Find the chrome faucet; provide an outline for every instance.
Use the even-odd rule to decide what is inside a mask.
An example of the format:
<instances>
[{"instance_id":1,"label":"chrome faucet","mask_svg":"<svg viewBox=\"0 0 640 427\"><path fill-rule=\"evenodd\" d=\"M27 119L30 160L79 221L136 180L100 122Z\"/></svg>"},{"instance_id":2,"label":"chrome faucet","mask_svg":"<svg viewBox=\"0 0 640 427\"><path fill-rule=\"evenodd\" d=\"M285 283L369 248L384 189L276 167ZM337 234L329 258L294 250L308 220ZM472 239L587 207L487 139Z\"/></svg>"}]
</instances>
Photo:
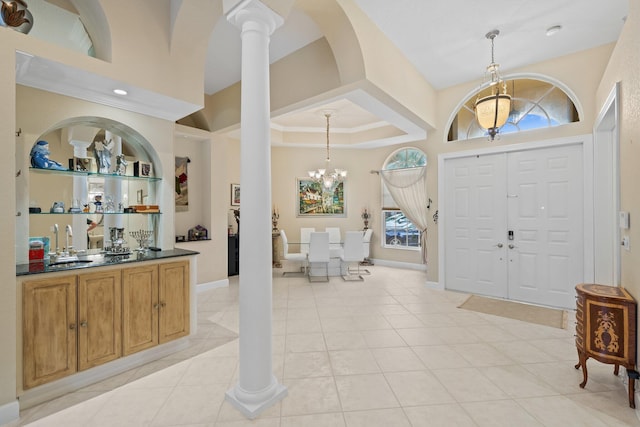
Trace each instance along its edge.
<instances>
[{"instance_id":1,"label":"chrome faucet","mask_svg":"<svg viewBox=\"0 0 640 427\"><path fill-rule=\"evenodd\" d=\"M58 240L59 233L59 229L58 224L54 224L53 226L53 230L55 235L55 251L57 255L60 251L59 250L59 238Z\"/></svg>"},{"instance_id":2,"label":"chrome faucet","mask_svg":"<svg viewBox=\"0 0 640 427\"><path fill-rule=\"evenodd\" d=\"M66 251L68 255L70 251L71 251L72 247L70 244L70 237L73 237L73 234L71 225L67 224L65 228L66 238L66 244L65 251Z\"/></svg>"}]
</instances>

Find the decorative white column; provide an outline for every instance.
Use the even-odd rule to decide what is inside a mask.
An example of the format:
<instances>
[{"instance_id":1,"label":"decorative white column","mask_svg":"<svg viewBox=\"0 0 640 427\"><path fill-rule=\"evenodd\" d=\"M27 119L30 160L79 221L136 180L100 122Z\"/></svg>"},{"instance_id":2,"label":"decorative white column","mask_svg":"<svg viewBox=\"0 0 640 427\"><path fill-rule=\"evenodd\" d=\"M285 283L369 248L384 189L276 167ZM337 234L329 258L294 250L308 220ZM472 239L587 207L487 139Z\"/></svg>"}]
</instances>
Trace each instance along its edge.
<instances>
[{"instance_id":1,"label":"decorative white column","mask_svg":"<svg viewBox=\"0 0 640 427\"><path fill-rule=\"evenodd\" d=\"M239 2L226 14L228 21L241 29L242 49L241 98L241 149L240 158L241 174L240 257L239 292L239 379L237 384L226 393L226 400L249 418L254 418L267 408L287 395L287 389L277 381L272 371L272 297L271 224L270 210L271 206L269 55L270 34L283 23L283 19L273 11L257 0L244 0Z\"/></svg>"},{"instance_id":2,"label":"decorative white column","mask_svg":"<svg viewBox=\"0 0 640 427\"><path fill-rule=\"evenodd\" d=\"M87 228L86 215L72 215L72 228L74 233L73 240L73 245L76 250L80 250L87 249ZM72 206L77 201L79 206L81 210L84 203L88 202L88 189L86 176L73 176L73 195ZM74 148L74 157L87 158L87 149L91 144L91 142L71 139L69 142Z\"/></svg>"}]
</instances>

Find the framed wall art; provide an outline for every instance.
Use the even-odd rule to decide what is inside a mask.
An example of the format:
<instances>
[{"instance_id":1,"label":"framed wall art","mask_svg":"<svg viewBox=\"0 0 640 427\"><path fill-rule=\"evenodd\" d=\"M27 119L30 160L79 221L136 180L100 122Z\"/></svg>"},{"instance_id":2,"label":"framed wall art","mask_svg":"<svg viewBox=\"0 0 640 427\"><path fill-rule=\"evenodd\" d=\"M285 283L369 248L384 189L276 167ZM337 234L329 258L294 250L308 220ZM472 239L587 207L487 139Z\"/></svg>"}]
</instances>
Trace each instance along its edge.
<instances>
[{"instance_id":1,"label":"framed wall art","mask_svg":"<svg viewBox=\"0 0 640 427\"><path fill-rule=\"evenodd\" d=\"M188 164L191 160L187 157L175 157L175 208L177 212L188 210L189 203L188 198Z\"/></svg>"},{"instance_id":2,"label":"framed wall art","mask_svg":"<svg viewBox=\"0 0 640 427\"><path fill-rule=\"evenodd\" d=\"M340 182L328 189L320 183L308 178L297 178L297 209L296 216L300 217L313 216L325 216L346 217L344 182Z\"/></svg>"},{"instance_id":3,"label":"framed wall art","mask_svg":"<svg viewBox=\"0 0 640 427\"><path fill-rule=\"evenodd\" d=\"M230 202L231 206L240 206L240 185L238 184L231 184L231 198Z\"/></svg>"}]
</instances>

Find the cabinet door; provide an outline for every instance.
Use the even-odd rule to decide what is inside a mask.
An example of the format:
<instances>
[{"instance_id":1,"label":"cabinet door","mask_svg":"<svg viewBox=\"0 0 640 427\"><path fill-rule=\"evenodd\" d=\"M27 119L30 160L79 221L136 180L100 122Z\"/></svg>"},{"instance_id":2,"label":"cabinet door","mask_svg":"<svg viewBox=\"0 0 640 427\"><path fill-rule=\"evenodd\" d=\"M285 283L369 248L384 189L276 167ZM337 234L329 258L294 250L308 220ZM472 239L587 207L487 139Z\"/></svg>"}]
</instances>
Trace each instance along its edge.
<instances>
[{"instance_id":1,"label":"cabinet door","mask_svg":"<svg viewBox=\"0 0 640 427\"><path fill-rule=\"evenodd\" d=\"M189 334L190 323L190 315L189 262L185 261L178 262L159 264L159 291L160 313L159 336L160 343L170 341Z\"/></svg>"},{"instance_id":2,"label":"cabinet door","mask_svg":"<svg viewBox=\"0 0 640 427\"><path fill-rule=\"evenodd\" d=\"M77 372L76 333L76 276L62 276L38 281L27 281L23 283L23 388L27 389Z\"/></svg>"},{"instance_id":3,"label":"cabinet door","mask_svg":"<svg viewBox=\"0 0 640 427\"><path fill-rule=\"evenodd\" d=\"M121 321L122 323L121 309L122 305L121 298L122 287L120 270L83 274L78 277L78 360L79 370L84 370L120 358L122 353Z\"/></svg>"},{"instance_id":4,"label":"cabinet door","mask_svg":"<svg viewBox=\"0 0 640 427\"><path fill-rule=\"evenodd\" d=\"M158 345L158 269L157 265L144 266L123 269L123 307L123 354L128 355Z\"/></svg>"}]
</instances>

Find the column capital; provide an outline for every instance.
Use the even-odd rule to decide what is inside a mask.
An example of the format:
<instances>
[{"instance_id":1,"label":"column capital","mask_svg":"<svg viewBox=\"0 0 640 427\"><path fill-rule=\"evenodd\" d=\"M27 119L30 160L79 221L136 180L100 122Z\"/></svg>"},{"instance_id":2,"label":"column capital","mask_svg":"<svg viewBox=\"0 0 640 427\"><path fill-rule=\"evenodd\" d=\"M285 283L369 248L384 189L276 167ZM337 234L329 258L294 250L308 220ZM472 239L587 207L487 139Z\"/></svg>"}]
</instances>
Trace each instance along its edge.
<instances>
[{"instance_id":1,"label":"column capital","mask_svg":"<svg viewBox=\"0 0 640 427\"><path fill-rule=\"evenodd\" d=\"M91 142L78 140L72 139L68 141L70 145L74 146L74 148L85 149L85 150L93 143Z\"/></svg>"},{"instance_id":2,"label":"column capital","mask_svg":"<svg viewBox=\"0 0 640 427\"><path fill-rule=\"evenodd\" d=\"M275 29L281 26L284 22L283 18L259 0L244 0L236 1L234 5L234 0L224 0L225 11L229 7L226 13L226 17L229 22L242 30L245 24L251 22L264 25L267 35L271 35Z\"/></svg>"}]
</instances>

